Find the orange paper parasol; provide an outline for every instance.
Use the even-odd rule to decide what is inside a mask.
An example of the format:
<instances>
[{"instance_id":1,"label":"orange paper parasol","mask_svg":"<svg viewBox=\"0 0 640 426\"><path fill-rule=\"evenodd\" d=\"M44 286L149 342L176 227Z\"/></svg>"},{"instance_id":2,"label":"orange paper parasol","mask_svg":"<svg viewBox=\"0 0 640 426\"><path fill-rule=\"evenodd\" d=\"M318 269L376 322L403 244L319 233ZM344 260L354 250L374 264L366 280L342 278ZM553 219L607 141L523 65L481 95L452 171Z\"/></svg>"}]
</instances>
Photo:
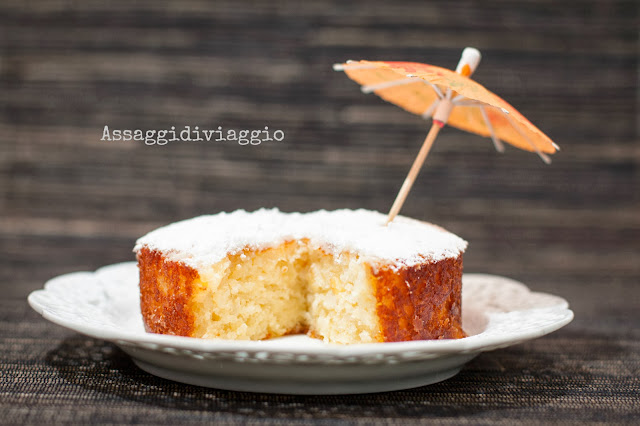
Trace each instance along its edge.
<instances>
[{"instance_id":1,"label":"orange paper parasol","mask_svg":"<svg viewBox=\"0 0 640 426\"><path fill-rule=\"evenodd\" d=\"M476 68L481 58L480 52L476 49L467 47L464 51L455 72L447 69L427 64L408 62L363 61L348 61L343 64L334 64L334 70L343 71L353 80L362 85L361 90L365 93L374 93L382 98L426 119L433 118L433 124L413 165L389 213L387 224L393 220L400 210L440 129L446 124L490 138L499 152L504 152L503 140L523 150L535 152L548 164L550 160L546 154L555 153L559 148L556 144L507 102L469 78Z\"/></svg>"}]
</instances>

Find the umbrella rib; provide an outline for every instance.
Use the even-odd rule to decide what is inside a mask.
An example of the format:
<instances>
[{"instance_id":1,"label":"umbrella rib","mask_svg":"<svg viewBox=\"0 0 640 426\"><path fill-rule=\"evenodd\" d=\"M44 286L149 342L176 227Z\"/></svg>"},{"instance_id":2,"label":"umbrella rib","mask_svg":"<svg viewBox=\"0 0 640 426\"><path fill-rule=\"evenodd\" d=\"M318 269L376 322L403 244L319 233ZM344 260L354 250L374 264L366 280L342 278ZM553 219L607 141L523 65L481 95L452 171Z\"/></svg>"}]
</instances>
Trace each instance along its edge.
<instances>
[{"instance_id":1,"label":"umbrella rib","mask_svg":"<svg viewBox=\"0 0 640 426\"><path fill-rule=\"evenodd\" d=\"M440 102L440 99L436 99L427 110L426 110L422 113L422 117L425 119L429 119L437 107Z\"/></svg>"},{"instance_id":2,"label":"umbrella rib","mask_svg":"<svg viewBox=\"0 0 640 426\"><path fill-rule=\"evenodd\" d=\"M378 67L374 65L364 64L334 64L333 66L333 70L336 71L352 70L365 69L374 69Z\"/></svg>"},{"instance_id":3,"label":"umbrella rib","mask_svg":"<svg viewBox=\"0 0 640 426\"><path fill-rule=\"evenodd\" d=\"M540 151L540 150L522 130L515 122L508 113L504 112L501 108L500 110L507 119L516 130L528 143L531 147L539 156L546 164L550 164L551 162L550 158L545 154Z\"/></svg>"},{"instance_id":4,"label":"umbrella rib","mask_svg":"<svg viewBox=\"0 0 640 426\"><path fill-rule=\"evenodd\" d=\"M452 103L456 106L476 106L481 107L488 104L485 103L480 101L472 100L466 99L468 100L462 101L456 101Z\"/></svg>"},{"instance_id":5,"label":"umbrella rib","mask_svg":"<svg viewBox=\"0 0 640 426\"><path fill-rule=\"evenodd\" d=\"M492 125L484 106L479 106L484 120L490 132L492 140L494 144L496 151L500 152L504 152L504 145L500 139L497 136Z\"/></svg>"},{"instance_id":6,"label":"umbrella rib","mask_svg":"<svg viewBox=\"0 0 640 426\"><path fill-rule=\"evenodd\" d=\"M450 100L453 92L452 91L451 87L447 87L446 96L446 98Z\"/></svg>"},{"instance_id":7,"label":"umbrella rib","mask_svg":"<svg viewBox=\"0 0 640 426\"><path fill-rule=\"evenodd\" d=\"M487 104L480 101L469 99L462 95L457 95L452 101L455 106L461 106L478 107L480 110L486 125L488 129L495 148L497 152L504 153L504 145L500 139L497 136L489 118L486 111L485 106Z\"/></svg>"},{"instance_id":8,"label":"umbrella rib","mask_svg":"<svg viewBox=\"0 0 640 426\"><path fill-rule=\"evenodd\" d=\"M426 83L431 86L436 93L439 99L443 99L444 97L444 95L440 89L434 84L428 81L422 80Z\"/></svg>"},{"instance_id":9,"label":"umbrella rib","mask_svg":"<svg viewBox=\"0 0 640 426\"><path fill-rule=\"evenodd\" d=\"M364 93L370 93L383 89L390 88L395 86L413 83L421 81L421 79L411 78L405 78L407 79L396 80L383 82L378 84L366 85L361 86L361 91Z\"/></svg>"}]
</instances>

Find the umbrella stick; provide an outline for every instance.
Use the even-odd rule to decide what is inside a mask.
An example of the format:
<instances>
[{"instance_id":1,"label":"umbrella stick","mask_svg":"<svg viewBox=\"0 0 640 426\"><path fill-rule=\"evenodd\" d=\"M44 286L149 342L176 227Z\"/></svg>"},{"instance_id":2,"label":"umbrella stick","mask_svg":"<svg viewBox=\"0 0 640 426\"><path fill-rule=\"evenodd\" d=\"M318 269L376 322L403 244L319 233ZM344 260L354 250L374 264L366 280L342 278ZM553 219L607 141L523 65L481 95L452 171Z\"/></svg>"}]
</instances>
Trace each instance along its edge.
<instances>
[{"instance_id":1,"label":"umbrella stick","mask_svg":"<svg viewBox=\"0 0 640 426\"><path fill-rule=\"evenodd\" d=\"M387 218L386 225L393 221L401 209L413 184L416 179L427 156L432 146L434 141L440 130L441 126L434 121L430 130L406 178L392 206Z\"/></svg>"}]
</instances>

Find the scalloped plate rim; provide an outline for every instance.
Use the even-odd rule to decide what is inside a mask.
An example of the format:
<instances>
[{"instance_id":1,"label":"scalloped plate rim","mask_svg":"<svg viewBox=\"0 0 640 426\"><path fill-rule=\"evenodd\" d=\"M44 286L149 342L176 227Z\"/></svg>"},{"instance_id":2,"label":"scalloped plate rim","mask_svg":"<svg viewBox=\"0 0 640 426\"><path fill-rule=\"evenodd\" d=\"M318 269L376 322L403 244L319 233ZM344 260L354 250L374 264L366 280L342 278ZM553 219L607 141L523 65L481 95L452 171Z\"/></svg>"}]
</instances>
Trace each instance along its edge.
<instances>
[{"instance_id":1,"label":"scalloped plate rim","mask_svg":"<svg viewBox=\"0 0 640 426\"><path fill-rule=\"evenodd\" d=\"M29 305L46 319L61 326L91 337L129 346L160 345L200 352L264 352L294 354L332 355L338 357L342 357L398 353L408 351L416 351L438 355L457 354L488 351L513 345L546 335L559 329L571 322L574 316L566 300L554 295L560 304L549 307L512 311L508 313L553 311L558 314L562 312L562 317L544 327L517 333L510 333L499 336L485 336L481 333L457 340L432 340L344 345L325 344L303 348L291 346L277 347L285 338L262 341L253 341L215 340L124 331L120 330L104 329L71 321L61 317L47 307L46 302L40 300L40 296L50 290L56 282L64 282L65 278L85 274L94 275L123 267L131 267L136 262L123 262L101 267L94 272L84 271L73 272L55 277L45 282L44 289L33 291L28 297ZM462 278L478 277L495 278L512 282L528 289L526 285L509 278L488 274L477 274L465 273ZM503 313L488 313L488 324ZM531 292L546 295L547 293Z\"/></svg>"}]
</instances>

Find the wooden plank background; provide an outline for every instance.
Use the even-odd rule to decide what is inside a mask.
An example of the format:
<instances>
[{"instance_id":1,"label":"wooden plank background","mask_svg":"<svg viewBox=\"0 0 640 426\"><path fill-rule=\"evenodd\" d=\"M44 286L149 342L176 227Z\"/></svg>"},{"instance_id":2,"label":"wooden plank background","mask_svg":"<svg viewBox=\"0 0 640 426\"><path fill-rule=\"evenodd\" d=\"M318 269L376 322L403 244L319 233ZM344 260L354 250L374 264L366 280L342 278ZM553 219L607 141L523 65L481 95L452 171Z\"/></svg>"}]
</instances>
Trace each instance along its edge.
<instances>
[{"instance_id":1,"label":"wooden plank background","mask_svg":"<svg viewBox=\"0 0 640 426\"><path fill-rule=\"evenodd\" d=\"M554 292L569 299L578 316L637 315L640 298L640 225L638 107L638 2L597 0L562 2L550 0L427 2L352 1L278 2L198 1L37 1L5 0L0 3L0 288L4 297L22 298L57 274L129 260L135 239L159 225L205 213L275 206L287 211L362 207L387 211L430 124L359 90L343 73L332 72L331 64L349 59L411 60L455 67L462 48L470 44L482 50L484 58L474 78L511 102L563 148L547 167L534 155L508 148L504 156L495 153L489 140L447 128L441 134L402 213L441 224L471 242L465 260L465 271L501 274L522 280L535 289ZM283 129L285 141L246 147L231 143L179 143L150 147L138 142L101 142L103 125L113 128L165 129L172 125L250 129Z\"/></svg>"}]
</instances>

